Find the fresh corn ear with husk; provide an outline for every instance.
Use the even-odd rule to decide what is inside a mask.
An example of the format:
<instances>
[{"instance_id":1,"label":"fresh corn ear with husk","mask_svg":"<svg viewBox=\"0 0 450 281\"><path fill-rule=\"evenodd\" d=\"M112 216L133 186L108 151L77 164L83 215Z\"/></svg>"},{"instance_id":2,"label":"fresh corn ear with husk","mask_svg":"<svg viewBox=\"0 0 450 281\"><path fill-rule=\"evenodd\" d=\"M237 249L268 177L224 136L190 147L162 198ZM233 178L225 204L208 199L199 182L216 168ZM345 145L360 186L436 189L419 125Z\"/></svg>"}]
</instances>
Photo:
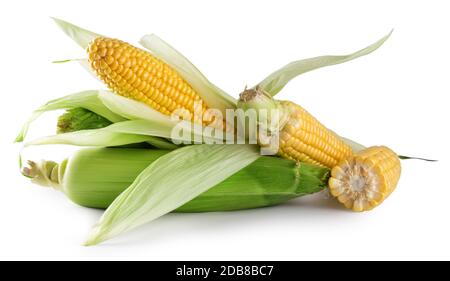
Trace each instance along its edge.
<instances>
[{"instance_id":1,"label":"fresh corn ear with husk","mask_svg":"<svg viewBox=\"0 0 450 281\"><path fill-rule=\"evenodd\" d=\"M170 115L174 113L192 121L206 125L223 128L224 124L222 118L216 118L216 113L207 108L218 109L223 115L227 108L235 108L235 99L230 96L206 79L201 72L180 53L168 44L155 35L147 35L142 38L141 42L151 53L120 40L107 37L82 28L60 19L54 19L61 29L79 45L87 51L88 57L87 63L96 75L101 80L115 93L144 103L163 114Z\"/></svg>"},{"instance_id":2,"label":"fresh corn ear with husk","mask_svg":"<svg viewBox=\"0 0 450 281\"><path fill-rule=\"evenodd\" d=\"M277 137L279 141L276 153L282 157L298 161L319 165L330 168L336 166L339 162L352 154L352 148L333 132L329 130L303 108L295 103L288 101L278 101L274 99L261 88L258 87L246 90L241 94L237 106L245 110L255 109L258 115L262 111L269 112L267 116L257 115L267 120L259 120L260 126L264 126L273 135ZM273 143L263 143L260 135L260 144L269 146ZM270 113L273 110L278 110L278 114L272 116ZM277 126L273 128L269 125L273 123ZM278 119L271 121L271 117Z\"/></svg>"},{"instance_id":3,"label":"fresh corn ear with husk","mask_svg":"<svg viewBox=\"0 0 450 281\"><path fill-rule=\"evenodd\" d=\"M170 152L165 150L149 149L117 148L91 148L78 151L73 156L59 164L51 161L29 162L29 166L22 169L23 174L38 184L52 187L63 192L74 202L83 206L97 208L106 208L113 202L115 198L127 188L145 168L157 159ZM317 192L326 188L329 176L329 169L307 164L299 163L279 158L266 156L259 159L174 211L179 212L194 212L225 211L254 208L275 205L300 196Z\"/></svg>"},{"instance_id":4,"label":"fresh corn ear with husk","mask_svg":"<svg viewBox=\"0 0 450 281\"><path fill-rule=\"evenodd\" d=\"M177 110L188 110L194 122L202 122L202 120L194 120L194 106L196 102L200 105L198 117L204 114L207 108L206 104L192 87L174 69L164 62L145 51L120 40L103 37L98 37L91 42L87 50L89 58L90 65L97 75L110 89L116 93L142 102L164 114L169 115L173 113Z\"/></svg>"},{"instance_id":5,"label":"fresh corn ear with husk","mask_svg":"<svg viewBox=\"0 0 450 281\"><path fill-rule=\"evenodd\" d=\"M382 203L394 190L400 177L401 171L401 166L399 158L392 150L384 146L374 146L366 149L342 160L339 164L332 169L332 175L329 181L329 186L331 194L347 207L355 211L365 211L370 210Z\"/></svg>"},{"instance_id":6,"label":"fresh corn ear with husk","mask_svg":"<svg viewBox=\"0 0 450 281\"><path fill-rule=\"evenodd\" d=\"M366 211L378 206L395 188L400 177L400 160L396 153L386 147L371 147L356 153L353 152L351 147L333 132L329 130L310 114L297 104L287 101L276 101L257 86L256 88L243 91L237 106L245 109L268 110L277 109L280 113L275 115L277 127L272 133L279 138L277 152L280 156L297 161L301 161L326 167L332 169L332 176L329 183L331 194L347 207L355 211ZM272 120L265 120L264 125ZM265 127L270 129L270 125Z\"/></svg>"}]
</instances>

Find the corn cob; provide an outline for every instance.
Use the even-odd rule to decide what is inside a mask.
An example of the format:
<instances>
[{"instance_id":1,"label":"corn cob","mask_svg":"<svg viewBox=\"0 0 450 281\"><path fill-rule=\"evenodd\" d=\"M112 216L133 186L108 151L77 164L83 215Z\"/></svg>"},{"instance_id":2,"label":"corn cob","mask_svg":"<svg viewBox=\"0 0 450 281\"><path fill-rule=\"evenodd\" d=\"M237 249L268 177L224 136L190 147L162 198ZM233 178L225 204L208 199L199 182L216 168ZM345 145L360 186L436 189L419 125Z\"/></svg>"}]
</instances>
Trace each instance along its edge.
<instances>
[{"instance_id":1,"label":"corn cob","mask_svg":"<svg viewBox=\"0 0 450 281\"><path fill-rule=\"evenodd\" d=\"M223 125L222 119L215 121L206 111L208 107L195 90L172 68L169 65L145 51L120 40L103 37L97 37L90 44L87 50L89 57L89 63L97 75L111 90L120 95L134 99L145 103L154 109L164 114L169 115L173 113L177 110L186 110L190 113L191 121L217 127Z\"/></svg>"},{"instance_id":2,"label":"corn cob","mask_svg":"<svg viewBox=\"0 0 450 281\"><path fill-rule=\"evenodd\" d=\"M277 101L273 99L259 88L245 90L240 96L238 106L244 109L253 108L257 110L265 110L278 109L282 112L279 117L279 130L274 134L278 134L279 140L278 155L286 158L331 168L338 164L343 159L353 154L352 153L351 147L346 144L334 133L329 130L310 114L300 106L290 101Z\"/></svg>"},{"instance_id":3,"label":"corn cob","mask_svg":"<svg viewBox=\"0 0 450 281\"><path fill-rule=\"evenodd\" d=\"M401 171L400 161L397 155L390 149L384 146L376 146L368 148L345 159L332 169L332 175L329 181L329 186L331 194L347 207L356 211L363 211L370 210L382 203L394 190L400 177Z\"/></svg>"},{"instance_id":4,"label":"corn cob","mask_svg":"<svg viewBox=\"0 0 450 281\"><path fill-rule=\"evenodd\" d=\"M91 149L81 150L71 157L60 164L51 161L29 162L29 167L23 168L22 173L36 183L45 186L51 186L62 191L74 202L83 206L97 208L107 208L119 194L131 184L141 171L158 158L170 151L150 149L114 148ZM178 212L192 212L225 211L253 208L275 205L300 196L320 191L326 188L329 176L329 169L307 164L297 164L293 161L274 157L265 156L260 158L248 166L176 210Z\"/></svg>"}]
</instances>

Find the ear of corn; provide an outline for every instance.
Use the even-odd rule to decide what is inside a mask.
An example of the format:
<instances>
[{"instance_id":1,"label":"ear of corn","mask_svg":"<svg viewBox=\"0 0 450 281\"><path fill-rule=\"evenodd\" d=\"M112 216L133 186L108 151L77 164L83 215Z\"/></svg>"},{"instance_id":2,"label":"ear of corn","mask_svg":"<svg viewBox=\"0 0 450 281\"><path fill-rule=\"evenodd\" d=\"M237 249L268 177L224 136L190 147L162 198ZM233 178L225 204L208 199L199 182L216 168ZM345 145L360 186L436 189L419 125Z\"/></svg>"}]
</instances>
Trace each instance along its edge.
<instances>
[{"instance_id":1,"label":"ear of corn","mask_svg":"<svg viewBox=\"0 0 450 281\"><path fill-rule=\"evenodd\" d=\"M284 118L280 117L280 127L277 132L279 139L278 154L285 158L316 164L332 168L332 175L329 181L330 193L347 207L355 211L364 211L372 209L383 202L395 188L400 177L401 170L399 156L387 147L373 147L365 149L358 145L354 146L361 150L354 153L351 147L335 134L326 128L312 116L301 107L291 102L285 101L275 101L258 88L244 91L238 104L241 108L270 109L275 108L285 112L279 116L288 116Z\"/></svg>"},{"instance_id":2,"label":"ear of corn","mask_svg":"<svg viewBox=\"0 0 450 281\"><path fill-rule=\"evenodd\" d=\"M202 99L204 102L203 104L215 109L220 110L225 116L225 110L231 108L235 108L236 104L236 100L211 82L184 56L174 48L154 34L143 36L140 42L144 47L150 51L153 57L165 62L168 65L188 83ZM75 42L84 49L88 49L89 45L98 38L108 38L104 36L59 19L54 18L57 25ZM206 120L210 116L205 116ZM84 67L84 59L82 64Z\"/></svg>"},{"instance_id":3,"label":"ear of corn","mask_svg":"<svg viewBox=\"0 0 450 281\"><path fill-rule=\"evenodd\" d=\"M95 208L107 208L119 194L125 190L146 167L160 157L170 152L170 151L151 149L115 148L93 148L80 150L67 161L63 161L61 165L51 161L31 162L29 168L25 168L24 173L30 177L35 182L45 186L51 186L62 191L74 202L83 206ZM266 156L258 159L251 164L174 211L181 212L193 212L226 211L269 206L281 203L293 198L323 190L327 185L330 170L307 164L296 164L295 162L279 158Z\"/></svg>"},{"instance_id":4,"label":"ear of corn","mask_svg":"<svg viewBox=\"0 0 450 281\"><path fill-rule=\"evenodd\" d=\"M250 145L191 145L173 151L160 157L143 170L128 188L119 195L107 209L100 220L91 232L86 243L88 245L94 245L118 235L124 232L153 220L180 207L247 166L260 157L256 146Z\"/></svg>"},{"instance_id":5,"label":"ear of corn","mask_svg":"<svg viewBox=\"0 0 450 281\"><path fill-rule=\"evenodd\" d=\"M100 79L104 81L111 90L123 96L132 98L143 102L164 114L169 115L177 109L187 109L193 116L194 112L194 102L200 102L201 98L183 78L164 62L156 58L151 54L122 41L103 37L97 37L89 46L88 51L90 64ZM203 113L207 105L203 104L201 111Z\"/></svg>"},{"instance_id":6,"label":"ear of corn","mask_svg":"<svg viewBox=\"0 0 450 281\"><path fill-rule=\"evenodd\" d=\"M216 119L207 111L208 107L198 94L174 69L164 62L145 51L119 40L102 37L97 37L89 46L88 51L90 64L97 75L112 91L125 97L131 98L144 103L164 114L169 115L175 113L184 116L183 110L190 115L190 120L194 122L218 128L224 128L223 119Z\"/></svg>"},{"instance_id":7,"label":"ear of corn","mask_svg":"<svg viewBox=\"0 0 450 281\"><path fill-rule=\"evenodd\" d=\"M337 166L332 169L332 175L329 181L329 185L331 194L347 207L355 211L363 211L370 210L382 203L394 190L400 177L401 169L400 161L397 155L390 149L384 146L377 146L368 148L342 160Z\"/></svg>"},{"instance_id":8,"label":"ear of corn","mask_svg":"<svg viewBox=\"0 0 450 281\"><path fill-rule=\"evenodd\" d=\"M343 159L353 154L350 146L343 142L341 138L321 124L318 120L297 104L287 101L276 101L259 88L244 90L241 96L238 106L244 109L252 108L258 110L266 110L277 109L281 111L278 130L273 134L278 134L279 140L278 154L285 158L323 166L331 168L338 164Z\"/></svg>"}]
</instances>

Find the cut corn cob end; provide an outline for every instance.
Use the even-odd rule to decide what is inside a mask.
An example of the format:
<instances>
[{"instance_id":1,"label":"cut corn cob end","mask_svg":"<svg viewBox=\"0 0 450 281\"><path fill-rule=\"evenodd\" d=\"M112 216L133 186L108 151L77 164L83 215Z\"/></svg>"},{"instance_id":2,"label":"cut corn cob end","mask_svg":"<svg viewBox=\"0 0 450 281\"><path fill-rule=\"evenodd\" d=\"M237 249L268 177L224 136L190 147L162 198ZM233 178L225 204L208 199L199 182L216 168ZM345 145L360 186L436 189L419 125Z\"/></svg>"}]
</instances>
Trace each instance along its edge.
<instances>
[{"instance_id":1,"label":"cut corn cob end","mask_svg":"<svg viewBox=\"0 0 450 281\"><path fill-rule=\"evenodd\" d=\"M400 161L396 153L387 147L383 146L375 146L366 149L343 160L336 166L332 169L329 184L330 193L348 208L358 212L370 210L382 203L392 192L395 188L400 177L401 169Z\"/></svg>"}]
</instances>

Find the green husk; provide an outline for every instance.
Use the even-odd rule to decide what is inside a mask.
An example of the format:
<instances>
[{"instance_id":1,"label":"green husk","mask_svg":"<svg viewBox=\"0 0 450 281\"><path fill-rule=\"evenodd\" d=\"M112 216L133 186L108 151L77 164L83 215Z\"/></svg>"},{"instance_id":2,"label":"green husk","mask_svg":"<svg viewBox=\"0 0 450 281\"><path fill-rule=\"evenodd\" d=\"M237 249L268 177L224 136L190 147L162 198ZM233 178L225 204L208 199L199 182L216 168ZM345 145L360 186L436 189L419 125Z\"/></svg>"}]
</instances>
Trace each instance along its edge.
<instances>
[{"instance_id":1,"label":"green husk","mask_svg":"<svg viewBox=\"0 0 450 281\"><path fill-rule=\"evenodd\" d=\"M392 30L390 33L371 45L365 48L348 55L334 56L321 56L292 62L281 68L269 75L257 85L271 95L274 96L291 80L301 74L317 69L328 66L344 63L369 54L381 47L386 40L388 39L392 32Z\"/></svg>"},{"instance_id":2,"label":"green husk","mask_svg":"<svg viewBox=\"0 0 450 281\"><path fill-rule=\"evenodd\" d=\"M252 145L204 145L187 146L173 151L159 158L142 171L130 186L117 197L105 212L100 220L91 232L85 245L95 245L155 219L180 207L247 166L260 157L257 147Z\"/></svg>"},{"instance_id":3,"label":"green husk","mask_svg":"<svg viewBox=\"0 0 450 281\"><path fill-rule=\"evenodd\" d=\"M58 117L57 128L57 134L62 134L86 130L104 128L112 124L110 121L95 113L83 108L67 109L65 113ZM151 137L147 139L147 145L144 143L129 143L117 144L121 146L142 147L148 147L149 144L154 147L161 149L172 150L178 148L178 146L163 138ZM66 143L67 144L77 144L78 140L73 140L72 143ZM89 137L82 139L85 145ZM93 141L92 144L95 146L102 146L100 142L96 145ZM107 142L102 145L109 146ZM66 140L70 142L70 138Z\"/></svg>"},{"instance_id":4,"label":"green husk","mask_svg":"<svg viewBox=\"0 0 450 281\"><path fill-rule=\"evenodd\" d=\"M91 111L84 108L78 107L78 108L69 109L65 113L58 117L57 128L57 134L65 133L83 130L92 129L103 128L112 124L112 122L105 118Z\"/></svg>"},{"instance_id":5,"label":"green husk","mask_svg":"<svg viewBox=\"0 0 450 281\"><path fill-rule=\"evenodd\" d=\"M102 35L93 32L75 25L63 20L56 18L52 18L55 22L67 36L68 36L82 48L87 49L91 41L98 37L102 37Z\"/></svg>"},{"instance_id":6,"label":"green husk","mask_svg":"<svg viewBox=\"0 0 450 281\"><path fill-rule=\"evenodd\" d=\"M35 120L44 112L54 110L80 107L92 111L114 123L109 126L97 129L81 130L66 133L43 137L26 143L25 145L62 144L67 144L85 146L111 146L131 144L144 141L162 149L175 149L177 145L163 138L176 140L181 143L203 142L208 144L221 143L227 138L232 138L232 133L214 134L203 134L209 128L194 126L193 122L174 119L155 110L143 103L127 98L118 95L108 91L84 91L51 101L35 111L32 116L24 125L16 141L23 141L31 124ZM177 128L185 134L176 136L174 128Z\"/></svg>"},{"instance_id":7,"label":"green husk","mask_svg":"<svg viewBox=\"0 0 450 281\"><path fill-rule=\"evenodd\" d=\"M205 143L210 144L219 143L223 143L225 139L229 139L233 138L232 133L225 133L220 130L212 129L220 134L207 134L209 127L204 127L196 125L189 121L179 120L170 117L155 110L143 103L127 98L121 96L108 91L96 91L95 96L100 101L99 108L104 108L126 120L112 124L103 128L78 131L44 137L25 143L26 146L32 145L55 144L67 144L83 146L112 146L130 144L145 141L159 148L166 149L172 149L176 148L176 144L162 138L169 139L175 141L179 144ZM167 146L161 146L162 141ZM70 105L65 104L66 108Z\"/></svg>"},{"instance_id":8,"label":"green husk","mask_svg":"<svg viewBox=\"0 0 450 281\"><path fill-rule=\"evenodd\" d=\"M159 58L175 69L197 92L209 107L210 108L219 109L225 117L225 109L234 109L236 104L236 100L211 82L182 54L166 42L154 34L143 36L140 41L141 45L147 49L155 56Z\"/></svg>"},{"instance_id":9,"label":"green husk","mask_svg":"<svg viewBox=\"0 0 450 281\"><path fill-rule=\"evenodd\" d=\"M119 194L125 190L146 167L160 157L170 152L170 151L155 149L115 148L87 148L79 151L59 165L52 161L47 161L29 164L33 170L27 170L26 176L32 175L32 181L41 185L53 187L64 192L74 203L87 207L106 209ZM175 210L175 212L198 212L227 211L254 208L275 205L300 196L317 192L326 188L329 175L328 169L308 164L297 164L292 161L276 157L263 156L246 167L202 194ZM65 169L67 162L69 168Z\"/></svg>"},{"instance_id":10,"label":"green husk","mask_svg":"<svg viewBox=\"0 0 450 281\"><path fill-rule=\"evenodd\" d=\"M109 146L118 146L146 142L160 149L174 149L178 146L163 138L170 137L170 128L164 127L156 127L156 125L146 120L131 120L116 123L106 127L98 129L83 130L43 137L25 143L25 146L37 145L60 144L83 146L98 146L102 147Z\"/></svg>"},{"instance_id":11,"label":"green husk","mask_svg":"<svg viewBox=\"0 0 450 281\"><path fill-rule=\"evenodd\" d=\"M56 99L50 101L40 107L33 112L31 116L23 126L20 132L15 141L18 142L22 142L25 138L27 134L29 128L33 121L39 118L43 113L56 110L65 109L75 108L79 107L87 109L95 113L112 122L118 122L126 119L108 109L99 98L99 91L95 90L89 90L72 94Z\"/></svg>"},{"instance_id":12,"label":"green husk","mask_svg":"<svg viewBox=\"0 0 450 281\"><path fill-rule=\"evenodd\" d=\"M50 186L65 193L72 201L83 206L97 208L108 208L101 220L92 233L86 245L94 245L156 218L168 212L196 212L227 211L261 207L275 205L300 196L320 191L326 188L329 175L329 169L307 164L297 164L292 161L275 157L259 156L256 147L245 145L194 145L171 152L163 150L123 148L92 148L80 150L69 159L64 161L59 165L52 161L28 162L28 167L22 168L22 173L35 183L45 186Z\"/></svg>"}]
</instances>

